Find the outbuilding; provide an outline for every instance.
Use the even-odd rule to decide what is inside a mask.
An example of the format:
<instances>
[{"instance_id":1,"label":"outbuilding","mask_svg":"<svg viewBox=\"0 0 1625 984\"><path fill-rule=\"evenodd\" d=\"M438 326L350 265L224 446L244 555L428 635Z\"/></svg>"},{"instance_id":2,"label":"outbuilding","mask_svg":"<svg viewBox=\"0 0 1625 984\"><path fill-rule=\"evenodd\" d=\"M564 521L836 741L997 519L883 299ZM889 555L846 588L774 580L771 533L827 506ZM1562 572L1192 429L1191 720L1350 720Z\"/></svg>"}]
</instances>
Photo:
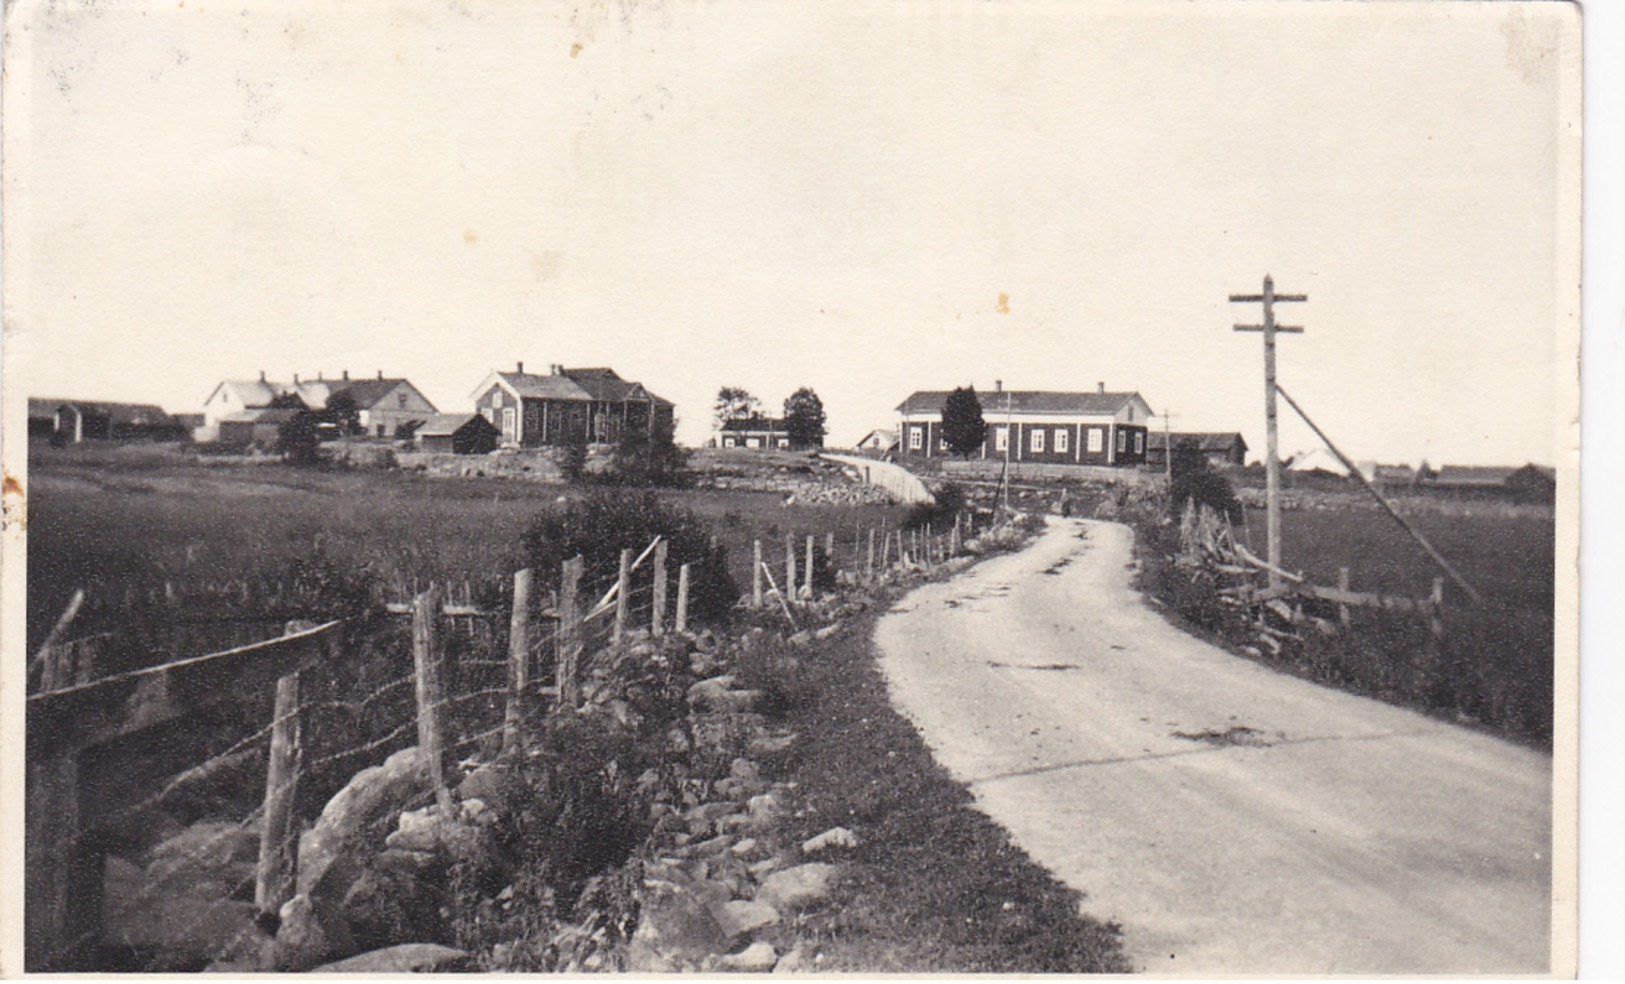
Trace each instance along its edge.
<instances>
[{"instance_id":1,"label":"outbuilding","mask_svg":"<svg viewBox=\"0 0 1625 984\"><path fill-rule=\"evenodd\" d=\"M482 415L474 413L459 414L439 414L432 417L415 431L415 440L420 450L462 454L483 454L495 450L500 440L500 430Z\"/></svg>"}]
</instances>

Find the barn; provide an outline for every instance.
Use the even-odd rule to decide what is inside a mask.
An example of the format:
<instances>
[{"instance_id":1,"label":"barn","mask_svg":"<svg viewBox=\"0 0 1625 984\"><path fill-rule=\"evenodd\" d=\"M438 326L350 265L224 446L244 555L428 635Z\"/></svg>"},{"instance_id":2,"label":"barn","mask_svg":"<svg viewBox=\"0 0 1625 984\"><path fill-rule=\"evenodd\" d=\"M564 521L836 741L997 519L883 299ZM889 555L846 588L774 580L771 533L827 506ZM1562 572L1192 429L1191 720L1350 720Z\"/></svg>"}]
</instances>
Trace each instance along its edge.
<instances>
[{"instance_id":1,"label":"barn","mask_svg":"<svg viewBox=\"0 0 1625 984\"><path fill-rule=\"evenodd\" d=\"M282 425L297 414L307 411L297 408L261 408L241 411L218 420L215 425L216 439L221 444L244 446L272 447L277 442Z\"/></svg>"},{"instance_id":2,"label":"barn","mask_svg":"<svg viewBox=\"0 0 1625 984\"><path fill-rule=\"evenodd\" d=\"M1170 440L1175 450L1176 466L1181 454L1199 455L1209 467L1244 466L1248 446L1239 432L1166 432L1150 431L1147 436L1147 463L1158 468L1165 466L1167 446Z\"/></svg>"},{"instance_id":3,"label":"barn","mask_svg":"<svg viewBox=\"0 0 1625 984\"><path fill-rule=\"evenodd\" d=\"M461 414L440 414L432 417L417 429L414 436L420 450L464 454L481 454L496 450L501 435L495 426L478 413Z\"/></svg>"},{"instance_id":4,"label":"barn","mask_svg":"<svg viewBox=\"0 0 1625 984\"><path fill-rule=\"evenodd\" d=\"M978 458L1008 458L1013 462L1126 466L1143 464L1146 460L1148 423L1153 411L1138 392L1108 392L1102 382L1095 391L1006 391L999 387L979 395L986 432ZM917 391L900 405L900 453L918 457L947 457L952 455L942 434L942 413L949 391Z\"/></svg>"},{"instance_id":5,"label":"barn","mask_svg":"<svg viewBox=\"0 0 1625 984\"><path fill-rule=\"evenodd\" d=\"M29 415L29 433L41 436L52 436L69 443L80 443L86 440L133 439L177 439L182 433L174 418L156 405L63 399L32 398L28 401Z\"/></svg>"}]
</instances>

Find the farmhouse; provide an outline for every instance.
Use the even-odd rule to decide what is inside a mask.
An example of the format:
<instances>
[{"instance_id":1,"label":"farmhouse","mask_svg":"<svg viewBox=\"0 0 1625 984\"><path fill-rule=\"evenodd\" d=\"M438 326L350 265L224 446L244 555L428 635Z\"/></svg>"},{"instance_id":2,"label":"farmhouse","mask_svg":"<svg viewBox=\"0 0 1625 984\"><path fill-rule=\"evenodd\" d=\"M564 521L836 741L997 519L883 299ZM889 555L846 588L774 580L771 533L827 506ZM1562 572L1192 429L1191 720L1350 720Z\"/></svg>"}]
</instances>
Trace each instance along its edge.
<instances>
[{"instance_id":1,"label":"farmhouse","mask_svg":"<svg viewBox=\"0 0 1625 984\"><path fill-rule=\"evenodd\" d=\"M1248 447L1242 435L1237 432L1178 432L1168 433L1152 431L1147 434L1147 463L1157 467L1165 467L1168 442L1171 438L1177 461L1180 454L1185 453L1200 455L1210 467L1241 466L1245 464L1245 457Z\"/></svg>"},{"instance_id":2,"label":"farmhouse","mask_svg":"<svg viewBox=\"0 0 1625 984\"><path fill-rule=\"evenodd\" d=\"M295 373L291 383L268 380L264 372L255 380L227 380L220 383L205 401L203 425L193 433L197 441L227 440L220 433L218 425L223 421L248 411L266 408L324 410L345 403L354 411L354 423L362 433L381 438L393 437L401 426L410 422L421 422L437 412L432 403L406 379L385 377L381 369L374 378L352 380L346 369L337 379L327 380L320 372L315 380L303 380Z\"/></svg>"},{"instance_id":3,"label":"farmhouse","mask_svg":"<svg viewBox=\"0 0 1625 984\"><path fill-rule=\"evenodd\" d=\"M481 454L496 450L501 432L481 414L468 413L464 414L442 414L433 416L415 431L415 440L420 450L446 452L458 454Z\"/></svg>"},{"instance_id":4,"label":"farmhouse","mask_svg":"<svg viewBox=\"0 0 1625 984\"><path fill-rule=\"evenodd\" d=\"M978 455L983 458L1004 458L1017 462L1129 466L1145 463L1147 444L1147 423L1152 414L1148 403L1136 392L1108 392L1102 382L1094 392L1006 391L997 386L993 392L978 394L987 431ZM942 409L949 395L947 391L916 391L897 408L900 414L901 453L912 456L943 457L952 455L941 432Z\"/></svg>"},{"instance_id":5,"label":"farmhouse","mask_svg":"<svg viewBox=\"0 0 1625 984\"><path fill-rule=\"evenodd\" d=\"M857 442L856 448L861 451L882 454L896 451L899 443L898 431L894 429L874 429Z\"/></svg>"},{"instance_id":6,"label":"farmhouse","mask_svg":"<svg viewBox=\"0 0 1625 984\"><path fill-rule=\"evenodd\" d=\"M725 448L779 449L788 449L790 443L786 422L781 418L773 418L754 415L747 418L728 420L722 424L718 437L718 446Z\"/></svg>"},{"instance_id":7,"label":"farmhouse","mask_svg":"<svg viewBox=\"0 0 1625 984\"><path fill-rule=\"evenodd\" d=\"M80 443L89 439L143 438L175 438L182 435L174 418L155 405L42 398L32 398L28 400L29 433L42 436L55 435L70 443Z\"/></svg>"},{"instance_id":8,"label":"farmhouse","mask_svg":"<svg viewBox=\"0 0 1625 984\"><path fill-rule=\"evenodd\" d=\"M514 372L493 371L474 392L477 412L499 428L502 444L525 447L556 446L578 443L612 443L630 429L652 432L657 426L671 427L675 405L647 390L641 383L624 380L612 369L603 367L570 369L554 364L547 375L526 374L521 361Z\"/></svg>"}]
</instances>

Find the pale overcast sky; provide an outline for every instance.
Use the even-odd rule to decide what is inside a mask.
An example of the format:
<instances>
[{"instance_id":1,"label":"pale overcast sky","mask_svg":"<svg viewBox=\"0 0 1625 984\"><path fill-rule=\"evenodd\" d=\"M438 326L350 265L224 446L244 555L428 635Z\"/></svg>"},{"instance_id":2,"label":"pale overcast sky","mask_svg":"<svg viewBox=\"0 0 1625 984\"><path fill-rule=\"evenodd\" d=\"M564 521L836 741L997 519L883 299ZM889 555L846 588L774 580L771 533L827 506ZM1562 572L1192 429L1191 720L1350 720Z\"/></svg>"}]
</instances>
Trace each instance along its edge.
<instances>
[{"instance_id":1,"label":"pale overcast sky","mask_svg":"<svg viewBox=\"0 0 1625 984\"><path fill-rule=\"evenodd\" d=\"M1311 297L1281 315L1308 332L1281 340L1280 380L1354 457L1456 463L1557 463L1562 374L1573 376L1574 205L1558 182L1577 178L1578 93L1559 78L1578 58L1577 11L1565 3L1104 3L666 2L573 5L495 0L322 3L18 1L7 14L8 391L198 408L220 378L350 372L409 376L442 410L468 409L473 388L492 367L607 364L678 403L681 439L702 442L719 385L744 385L773 408L801 384L823 396L835 445L895 421L894 408L910 391L954 386L1137 390L1178 429L1241 429L1257 453L1264 447L1260 340L1229 328L1259 313L1225 301L1273 272L1279 289ZM1283 421L1283 452L1315 446L1306 427Z\"/></svg>"}]
</instances>

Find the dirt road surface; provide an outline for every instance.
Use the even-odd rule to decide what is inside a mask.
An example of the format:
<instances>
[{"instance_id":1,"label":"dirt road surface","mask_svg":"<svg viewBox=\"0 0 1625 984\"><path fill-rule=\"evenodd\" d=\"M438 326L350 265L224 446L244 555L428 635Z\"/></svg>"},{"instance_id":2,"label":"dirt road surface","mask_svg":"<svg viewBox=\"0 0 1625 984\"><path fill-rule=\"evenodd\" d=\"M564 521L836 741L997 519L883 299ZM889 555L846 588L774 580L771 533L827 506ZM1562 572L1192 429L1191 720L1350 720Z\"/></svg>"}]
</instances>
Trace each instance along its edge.
<instances>
[{"instance_id":1,"label":"dirt road surface","mask_svg":"<svg viewBox=\"0 0 1625 984\"><path fill-rule=\"evenodd\" d=\"M956 578L911 592L878 626L876 636L894 702L918 726L937 757L1034 859L1085 894L1084 911L1122 925L1126 950L1141 970L1162 975L1544 973L1550 954L1551 762L1547 756L1427 717L1271 671L1175 630L1132 589L1132 533L1119 524L1055 520L1029 549L982 563Z\"/></svg>"}]
</instances>

